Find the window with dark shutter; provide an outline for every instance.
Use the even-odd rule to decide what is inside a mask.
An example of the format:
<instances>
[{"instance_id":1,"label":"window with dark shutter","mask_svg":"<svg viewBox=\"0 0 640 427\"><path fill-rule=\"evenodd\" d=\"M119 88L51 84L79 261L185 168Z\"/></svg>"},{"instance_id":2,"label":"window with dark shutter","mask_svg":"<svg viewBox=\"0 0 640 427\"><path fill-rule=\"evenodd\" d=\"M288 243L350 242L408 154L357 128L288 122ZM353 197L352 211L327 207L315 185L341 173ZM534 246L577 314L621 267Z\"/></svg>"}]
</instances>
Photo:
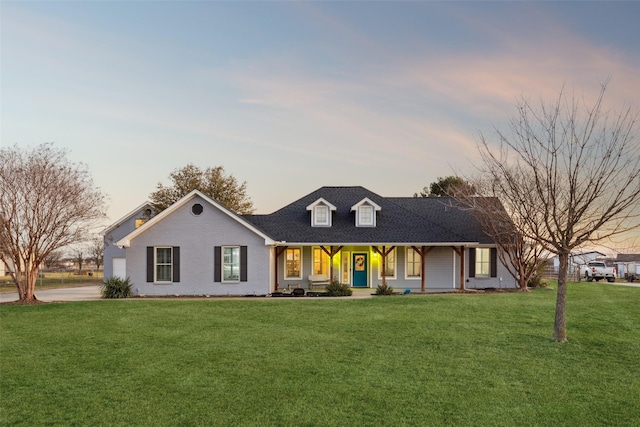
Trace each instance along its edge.
<instances>
[{"instance_id":1,"label":"window with dark shutter","mask_svg":"<svg viewBox=\"0 0 640 427\"><path fill-rule=\"evenodd\" d=\"M469 259L468 263L469 269L469 274L468 274L470 278L474 278L475 276L476 260L476 249L474 248L470 248L468 252L469 252Z\"/></svg>"},{"instance_id":2,"label":"window with dark shutter","mask_svg":"<svg viewBox=\"0 0 640 427\"><path fill-rule=\"evenodd\" d=\"M147 260L146 264L147 268L146 281L149 282L153 282L154 280L154 271L155 267L154 262L154 247L147 247Z\"/></svg>"},{"instance_id":3,"label":"window with dark shutter","mask_svg":"<svg viewBox=\"0 0 640 427\"><path fill-rule=\"evenodd\" d=\"M497 277L497 249L495 248L491 248L490 253L490 276L493 277Z\"/></svg>"},{"instance_id":4,"label":"window with dark shutter","mask_svg":"<svg viewBox=\"0 0 640 427\"><path fill-rule=\"evenodd\" d=\"M247 246L241 246L240 249L240 281L242 282L246 282L247 280Z\"/></svg>"},{"instance_id":5,"label":"window with dark shutter","mask_svg":"<svg viewBox=\"0 0 640 427\"><path fill-rule=\"evenodd\" d=\"M221 246L215 246L214 249L214 282L221 282L221 256L222 258Z\"/></svg>"},{"instance_id":6,"label":"window with dark shutter","mask_svg":"<svg viewBox=\"0 0 640 427\"><path fill-rule=\"evenodd\" d=\"M180 247L173 247L173 282L180 282Z\"/></svg>"}]
</instances>

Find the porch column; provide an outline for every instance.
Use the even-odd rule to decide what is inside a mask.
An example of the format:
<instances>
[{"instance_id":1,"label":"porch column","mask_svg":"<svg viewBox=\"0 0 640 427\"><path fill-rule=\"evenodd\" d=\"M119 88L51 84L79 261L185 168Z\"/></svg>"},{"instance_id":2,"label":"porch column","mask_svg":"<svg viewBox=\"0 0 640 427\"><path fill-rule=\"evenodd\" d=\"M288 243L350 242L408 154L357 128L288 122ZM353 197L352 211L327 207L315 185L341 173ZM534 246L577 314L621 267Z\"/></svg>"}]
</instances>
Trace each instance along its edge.
<instances>
[{"instance_id":1,"label":"porch column","mask_svg":"<svg viewBox=\"0 0 640 427\"><path fill-rule=\"evenodd\" d=\"M386 256L390 253L395 249L395 246L391 246L387 251L386 246L382 246L382 247L381 251L377 246L372 246L372 248L376 253L380 254L382 259L381 262L381 268L382 284L386 286ZM397 264L397 260L396 259L396 264Z\"/></svg>"},{"instance_id":2,"label":"porch column","mask_svg":"<svg viewBox=\"0 0 640 427\"><path fill-rule=\"evenodd\" d=\"M421 259L421 292L424 293L426 288L425 267L426 255L434 248L432 247L421 246L421 248L417 248L415 245L411 247L420 255Z\"/></svg>"},{"instance_id":3,"label":"porch column","mask_svg":"<svg viewBox=\"0 0 640 427\"><path fill-rule=\"evenodd\" d=\"M288 247L288 246L277 247L276 245L275 250L275 258L274 262L275 262L274 268L275 280L275 290L273 291L278 291L279 286L278 281L278 259L283 252L285 252Z\"/></svg>"},{"instance_id":4,"label":"porch column","mask_svg":"<svg viewBox=\"0 0 640 427\"><path fill-rule=\"evenodd\" d=\"M330 272L330 283L333 283L334 272L333 261L334 256L340 252L344 246L340 246L336 248L333 247L335 246L330 246L328 251L324 246L320 246L321 249L329 256L330 260L330 266L329 264Z\"/></svg>"}]
</instances>

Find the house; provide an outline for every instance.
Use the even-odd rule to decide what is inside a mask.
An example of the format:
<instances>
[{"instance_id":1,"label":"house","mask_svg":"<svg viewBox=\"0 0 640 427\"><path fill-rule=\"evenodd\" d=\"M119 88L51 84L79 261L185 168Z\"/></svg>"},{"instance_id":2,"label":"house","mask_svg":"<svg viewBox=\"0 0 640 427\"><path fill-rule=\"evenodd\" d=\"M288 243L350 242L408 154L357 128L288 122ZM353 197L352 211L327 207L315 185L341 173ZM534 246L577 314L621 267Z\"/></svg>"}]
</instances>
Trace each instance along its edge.
<instances>
[{"instance_id":1,"label":"house","mask_svg":"<svg viewBox=\"0 0 640 427\"><path fill-rule=\"evenodd\" d=\"M362 187L323 187L268 215L238 215L196 189L134 230L129 218L107 229L109 236L123 236L114 241L120 252L105 252L105 264L114 263L112 253L125 260L123 277L130 277L136 294L155 295L267 295L284 288L309 287L309 277L324 277L329 281L336 280L354 287L373 288L385 282L397 289L411 289L418 292L507 287L516 287L516 281L498 259L495 245L482 230L469 211L455 208L449 198L414 198L382 197Z\"/></svg>"},{"instance_id":2,"label":"house","mask_svg":"<svg viewBox=\"0 0 640 427\"><path fill-rule=\"evenodd\" d=\"M127 276L126 271L126 253L124 248L119 247L114 243L139 227L153 217L153 210L152 206L149 202L145 202L121 218L102 232L104 239L104 257L103 261L104 275L104 279L108 279L114 276L125 278Z\"/></svg>"},{"instance_id":3,"label":"house","mask_svg":"<svg viewBox=\"0 0 640 427\"><path fill-rule=\"evenodd\" d=\"M617 254L616 260L612 263L616 266L616 277L624 278L628 271L627 271L630 267L632 270L628 272L633 273L633 268L637 265L640 265L640 254Z\"/></svg>"}]
</instances>

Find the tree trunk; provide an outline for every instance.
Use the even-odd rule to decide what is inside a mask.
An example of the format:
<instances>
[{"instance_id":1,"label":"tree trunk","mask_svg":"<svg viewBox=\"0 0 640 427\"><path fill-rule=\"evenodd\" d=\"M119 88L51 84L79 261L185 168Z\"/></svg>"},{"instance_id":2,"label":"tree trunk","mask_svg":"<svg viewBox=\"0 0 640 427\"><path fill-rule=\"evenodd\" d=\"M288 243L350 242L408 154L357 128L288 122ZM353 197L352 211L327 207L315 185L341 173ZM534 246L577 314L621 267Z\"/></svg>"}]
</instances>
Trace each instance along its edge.
<instances>
[{"instance_id":1,"label":"tree trunk","mask_svg":"<svg viewBox=\"0 0 640 427\"><path fill-rule=\"evenodd\" d=\"M566 289L568 277L568 267L569 253L563 253L558 253L559 261L558 288L557 291L556 307L554 327L554 334L553 336L555 341L563 343L567 341L566 336Z\"/></svg>"},{"instance_id":2,"label":"tree trunk","mask_svg":"<svg viewBox=\"0 0 640 427\"><path fill-rule=\"evenodd\" d=\"M38 301L35 294L35 287L38 275L39 270L37 269L34 271L27 271L23 280L22 276L22 272L16 272L17 276L15 278L16 285L18 289L19 299L19 303L30 303Z\"/></svg>"}]
</instances>

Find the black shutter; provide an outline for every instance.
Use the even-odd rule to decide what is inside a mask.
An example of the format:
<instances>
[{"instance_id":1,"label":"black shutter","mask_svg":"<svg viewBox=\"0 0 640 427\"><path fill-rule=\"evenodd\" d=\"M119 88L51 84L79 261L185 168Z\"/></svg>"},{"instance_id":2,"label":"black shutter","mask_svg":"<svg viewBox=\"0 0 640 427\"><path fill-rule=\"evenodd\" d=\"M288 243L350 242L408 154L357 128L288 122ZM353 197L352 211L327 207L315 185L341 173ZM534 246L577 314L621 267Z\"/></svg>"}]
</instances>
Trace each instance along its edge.
<instances>
[{"instance_id":1,"label":"black shutter","mask_svg":"<svg viewBox=\"0 0 640 427\"><path fill-rule=\"evenodd\" d=\"M147 264L146 262L147 268L147 274L146 281L149 282L153 282L154 280L154 248L152 247L147 247Z\"/></svg>"},{"instance_id":2,"label":"black shutter","mask_svg":"<svg viewBox=\"0 0 640 427\"><path fill-rule=\"evenodd\" d=\"M180 247L173 247L172 255L173 257L172 261L173 267L173 282L180 282Z\"/></svg>"},{"instance_id":3,"label":"black shutter","mask_svg":"<svg viewBox=\"0 0 640 427\"><path fill-rule=\"evenodd\" d=\"M469 277L471 278L475 277L475 273L476 255L476 249L474 248L469 248Z\"/></svg>"},{"instance_id":4,"label":"black shutter","mask_svg":"<svg viewBox=\"0 0 640 427\"><path fill-rule=\"evenodd\" d=\"M497 248L491 248L490 251L490 276L493 277L497 277Z\"/></svg>"},{"instance_id":5,"label":"black shutter","mask_svg":"<svg viewBox=\"0 0 640 427\"><path fill-rule=\"evenodd\" d=\"M242 282L246 282L247 280L247 246L241 246L240 249L240 281Z\"/></svg>"},{"instance_id":6,"label":"black shutter","mask_svg":"<svg viewBox=\"0 0 640 427\"><path fill-rule=\"evenodd\" d=\"M221 282L221 247L219 246L215 246L214 249L214 282Z\"/></svg>"}]
</instances>

